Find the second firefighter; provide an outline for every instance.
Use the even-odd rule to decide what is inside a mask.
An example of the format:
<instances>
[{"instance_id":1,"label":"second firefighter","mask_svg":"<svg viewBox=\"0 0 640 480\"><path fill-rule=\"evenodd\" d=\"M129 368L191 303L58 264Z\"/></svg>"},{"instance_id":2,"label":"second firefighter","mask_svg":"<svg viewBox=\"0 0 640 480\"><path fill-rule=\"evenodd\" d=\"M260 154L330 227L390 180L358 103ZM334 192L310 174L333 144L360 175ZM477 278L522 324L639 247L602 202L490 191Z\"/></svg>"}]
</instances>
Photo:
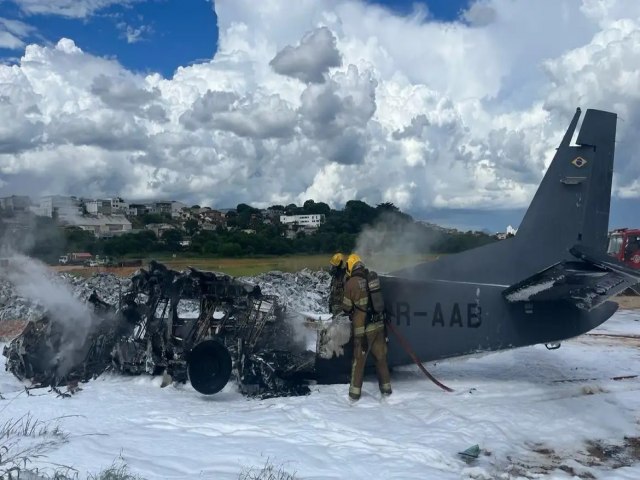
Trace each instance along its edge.
<instances>
[{"instance_id":1,"label":"second firefighter","mask_svg":"<svg viewBox=\"0 0 640 480\"><path fill-rule=\"evenodd\" d=\"M387 347L384 330L384 305L380 288L380 281L376 273L368 271L359 256L352 253L347 260L347 272L348 279L345 285L343 304L343 311L349 315L352 323L353 345L353 358L349 396L353 400L358 400L361 394L365 364L369 351L374 357L379 386L382 395L388 395L392 393L389 370L387 362Z\"/></svg>"}]
</instances>

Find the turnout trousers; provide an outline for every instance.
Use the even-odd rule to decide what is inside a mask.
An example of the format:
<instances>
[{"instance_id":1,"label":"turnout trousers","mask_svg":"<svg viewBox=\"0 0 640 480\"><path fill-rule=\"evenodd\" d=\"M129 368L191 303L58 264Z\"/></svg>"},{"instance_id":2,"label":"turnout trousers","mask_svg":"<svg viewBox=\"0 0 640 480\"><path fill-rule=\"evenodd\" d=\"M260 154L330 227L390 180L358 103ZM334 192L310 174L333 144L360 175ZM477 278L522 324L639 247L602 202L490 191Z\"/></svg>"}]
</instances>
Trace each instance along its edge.
<instances>
[{"instance_id":1,"label":"turnout trousers","mask_svg":"<svg viewBox=\"0 0 640 480\"><path fill-rule=\"evenodd\" d=\"M365 326L364 318L357 316L352 323L354 346L350 388L349 389L349 396L354 399L360 398L364 372L367 356L369 352L374 356L377 376L381 393L386 394L391 394L390 375L387 362L387 346L384 333L384 322L380 321Z\"/></svg>"}]
</instances>

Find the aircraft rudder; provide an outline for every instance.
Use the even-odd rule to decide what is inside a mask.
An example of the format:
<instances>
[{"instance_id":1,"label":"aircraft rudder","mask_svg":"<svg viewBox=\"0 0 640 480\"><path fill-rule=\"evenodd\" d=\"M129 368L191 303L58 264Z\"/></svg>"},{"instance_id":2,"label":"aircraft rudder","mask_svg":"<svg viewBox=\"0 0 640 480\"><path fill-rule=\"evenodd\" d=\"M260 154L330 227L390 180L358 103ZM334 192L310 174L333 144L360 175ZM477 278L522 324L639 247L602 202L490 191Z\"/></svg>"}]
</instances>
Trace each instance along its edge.
<instances>
[{"instance_id":1,"label":"aircraft rudder","mask_svg":"<svg viewBox=\"0 0 640 480\"><path fill-rule=\"evenodd\" d=\"M575 244L584 244L600 250L605 240L608 224L616 122L616 114L599 110L587 109L575 145L570 146L581 112L578 108L531 203L520 226L516 237L521 242L533 242L537 245L536 253L546 257L558 257L559 252L568 253L568 249Z\"/></svg>"}]
</instances>

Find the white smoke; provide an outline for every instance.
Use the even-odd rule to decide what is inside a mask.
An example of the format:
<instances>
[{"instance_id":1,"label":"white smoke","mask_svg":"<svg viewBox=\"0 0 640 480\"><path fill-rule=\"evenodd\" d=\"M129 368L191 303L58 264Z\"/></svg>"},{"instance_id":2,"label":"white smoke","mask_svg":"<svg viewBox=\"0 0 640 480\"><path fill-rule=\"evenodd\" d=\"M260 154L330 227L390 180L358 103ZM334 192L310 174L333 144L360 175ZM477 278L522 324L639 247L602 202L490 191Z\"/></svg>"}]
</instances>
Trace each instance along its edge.
<instances>
[{"instance_id":1,"label":"white smoke","mask_svg":"<svg viewBox=\"0 0 640 480\"><path fill-rule=\"evenodd\" d=\"M60 334L60 347L51 360L51 365L56 367L58 377L62 377L74 366L81 362L86 354L87 338L94 331L101 321L94 313L89 305L83 302L72 293L70 286L54 275L52 271L44 264L34 259L18 253L11 252L4 248L2 257L6 257L5 264L0 267L0 274L13 284L17 294L39 305L47 312L47 316Z\"/></svg>"},{"instance_id":2,"label":"white smoke","mask_svg":"<svg viewBox=\"0 0 640 480\"><path fill-rule=\"evenodd\" d=\"M2 225L3 233L0 243L0 255L4 256L3 251L11 251L25 253L30 251L36 245L36 233L37 229L36 222L36 217L28 214L20 214L13 218L16 223L7 222ZM4 222L1 218L0 222Z\"/></svg>"},{"instance_id":3,"label":"white smoke","mask_svg":"<svg viewBox=\"0 0 640 480\"><path fill-rule=\"evenodd\" d=\"M374 225L365 227L357 238L355 251L360 256L367 267L379 273L387 273L411 263L418 263L422 257L432 252L432 248L441 237L440 233L392 212L384 212L378 219Z\"/></svg>"}]
</instances>

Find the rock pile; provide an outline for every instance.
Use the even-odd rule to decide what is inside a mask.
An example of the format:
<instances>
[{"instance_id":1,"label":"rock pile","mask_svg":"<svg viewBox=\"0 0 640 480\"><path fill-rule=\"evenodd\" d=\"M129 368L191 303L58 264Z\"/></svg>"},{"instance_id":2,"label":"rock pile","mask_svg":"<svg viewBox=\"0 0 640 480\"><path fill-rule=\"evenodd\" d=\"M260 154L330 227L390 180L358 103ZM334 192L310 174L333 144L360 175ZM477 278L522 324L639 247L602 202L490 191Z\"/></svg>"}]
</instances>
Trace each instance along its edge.
<instances>
[{"instance_id":1,"label":"rock pile","mask_svg":"<svg viewBox=\"0 0 640 480\"><path fill-rule=\"evenodd\" d=\"M242 279L259 285L264 294L277 295L288 309L308 313L328 313L328 302L330 282L330 274L325 271L314 271L307 269L294 273L289 273L277 271L268 272L254 277L246 277Z\"/></svg>"},{"instance_id":2,"label":"rock pile","mask_svg":"<svg viewBox=\"0 0 640 480\"><path fill-rule=\"evenodd\" d=\"M60 282L68 286L71 292L77 297L86 301L94 290L105 301L114 305L118 304L120 293L126 291L131 282L129 278L120 278L112 274L99 273L87 279L63 273L51 277L51 282ZM42 317L44 313L44 307L36 301L20 296L15 290L12 284L4 279L0 279L0 320L36 320Z\"/></svg>"},{"instance_id":3,"label":"rock pile","mask_svg":"<svg viewBox=\"0 0 640 480\"><path fill-rule=\"evenodd\" d=\"M260 286L264 294L277 295L287 308L298 312L313 313L328 313L327 303L329 293L330 277L327 272L304 269L300 272L290 273L275 271L252 277L244 277L240 279ZM113 305L118 305L120 296L131 286L131 278L121 278L109 273L98 273L87 279L63 273L52 276L52 281L62 282L68 285L75 296L85 301L94 290L102 300ZM18 295L12 285L4 279L0 279L0 320L36 320L42 317L44 313L44 308L36 302Z\"/></svg>"}]
</instances>

